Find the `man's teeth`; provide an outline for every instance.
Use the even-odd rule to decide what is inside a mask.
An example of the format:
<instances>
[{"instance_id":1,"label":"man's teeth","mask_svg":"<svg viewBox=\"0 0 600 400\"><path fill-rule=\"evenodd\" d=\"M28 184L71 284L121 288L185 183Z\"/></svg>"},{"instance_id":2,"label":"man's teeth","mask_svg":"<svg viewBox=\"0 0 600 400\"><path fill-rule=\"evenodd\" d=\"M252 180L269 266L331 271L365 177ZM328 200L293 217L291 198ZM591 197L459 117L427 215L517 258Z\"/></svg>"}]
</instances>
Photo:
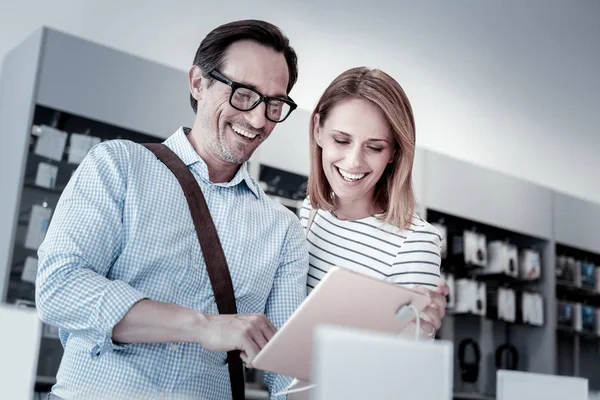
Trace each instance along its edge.
<instances>
[{"instance_id":1,"label":"man's teeth","mask_svg":"<svg viewBox=\"0 0 600 400\"><path fill-rule=\"evenodd\" d=\"M256 137L257 135L254 133L250 133L238 127L231 125L232 130L237 133L247 138L252 139Z\"/></svg>"},{"instance_id":2,"label":"man's teeth","mask_svg":"<svg viewBox=\"0 0 600 400\"><path fill-rule=\"evenodd\" d=\"M344 179L350 181L355 181L363 178L365 176L364 172L363 174L351 174L342 170L338 168L338 170Z\"/></svg>"}]
</instances>

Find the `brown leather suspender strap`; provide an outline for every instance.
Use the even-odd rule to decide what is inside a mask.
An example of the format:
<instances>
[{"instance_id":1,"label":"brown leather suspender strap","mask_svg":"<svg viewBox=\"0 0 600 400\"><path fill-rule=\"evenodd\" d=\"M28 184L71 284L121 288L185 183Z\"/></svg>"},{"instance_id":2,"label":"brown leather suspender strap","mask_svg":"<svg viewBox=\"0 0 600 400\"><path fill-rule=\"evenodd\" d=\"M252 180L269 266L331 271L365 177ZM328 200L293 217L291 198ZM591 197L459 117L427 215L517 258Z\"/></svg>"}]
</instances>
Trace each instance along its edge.
<instances>
[{"instance_id":1,"label":"brown leather suspender strap","mask_svg":"<svg viewBox=\"0 0 600 400\"><path fill-rule=\"evenodd\" d=\"M237 310L232 281L226 259L214 224L200 186L189 169L179 157L164 144L142 144L157 156L172 172L180 183L189 206L192 218L201 247L217 305L220 314L237 314ZM243 365L240 356L240 351L229 351L227 356L233 400L245 400L245 389Z\"/></svg>"}]
</instances>

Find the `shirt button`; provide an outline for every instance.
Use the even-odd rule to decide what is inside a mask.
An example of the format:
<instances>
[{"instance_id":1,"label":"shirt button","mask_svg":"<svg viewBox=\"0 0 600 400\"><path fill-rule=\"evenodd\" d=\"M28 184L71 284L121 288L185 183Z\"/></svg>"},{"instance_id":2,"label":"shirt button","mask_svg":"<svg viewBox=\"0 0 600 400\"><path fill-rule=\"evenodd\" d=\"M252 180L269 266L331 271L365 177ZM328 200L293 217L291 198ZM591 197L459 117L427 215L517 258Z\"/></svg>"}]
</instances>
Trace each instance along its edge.
<instances>
[{"instance_id":1,"label":"shirt button","mask_svg":"<svg viewBox=\"0 0 600 400\"><path fill-rule=\"evenodd\" d=\"M90 355L92 360L97 360L100 356L100 347L101 346L97 345L92 348L91 353Z\"/></svg>"},{"instance_id":2,"label":"shirt button","mask_svg":"<svg viewBox=\"0 0 600 400\"><path fill-rule=\"evenodd\" d=\"M159 394L160 397L164 397L165 395L165 394L162 390Z\"/></svg>"},{"instance_id":3,"label":"shirt button","mask_svg":"<svg viewBox=\"0 0 600 400\"><path fill-rule=\"evenodd\" d=\"M179 346L178 344L172 344L171 346L171 350L175 351L178 350Z\"/></svg>"}]
</instances>

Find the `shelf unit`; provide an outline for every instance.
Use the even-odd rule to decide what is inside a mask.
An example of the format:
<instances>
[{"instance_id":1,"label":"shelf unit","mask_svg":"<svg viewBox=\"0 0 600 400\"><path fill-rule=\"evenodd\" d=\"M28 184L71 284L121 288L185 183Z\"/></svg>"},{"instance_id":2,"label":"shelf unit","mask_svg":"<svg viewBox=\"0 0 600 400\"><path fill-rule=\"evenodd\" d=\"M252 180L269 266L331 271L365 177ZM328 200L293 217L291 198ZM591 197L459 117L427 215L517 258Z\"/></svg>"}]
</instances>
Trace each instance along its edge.
<instances>
[{"instance_id":1,"label":"shelf unit","mask_svg":"<svg viewBox=\"0 0 600 400\"><path fill-rule=\"evenodd\" d=\"M519 313L515 312L515 321L508 322L498 315L498 305L495 300L499 290L510 290L515 292L515 310L520 310L519 300L523 292L540 294L543 290L544 282L543 270L541 278L534 280L527 280L504 273L491 273L483 268L465 265L463 256L457 257L452 255L455 245L451 238L461 234L465 230L474 230L485 235L487 243L498 240L512 244L521 249L532 249L543 255L548 245L547 241L498 228L478 222L427 209L427 219L432 223L443 223L448 231L448 254L442 261L442 272L453 277L455 283L457 279L468 279L485 285L486 295L484 299L486 305L484 316L467 312L458 312L452 308L447 309L448 315L444 321L439 337L453 342L456 348L463 339L473 339L478 343L482 356L477 384L465 383L461 380L458 354L455 358L455 389L462 393L461 398L469 394L473 398L489 397L494 395L495 391L497 369L494 357L496 349L505 343L514 346L518 352L520 358L517 369L539 372L543 372L540 365L536 365L537 352L535 352L537 342L543 335L545 327L524 323ZM454 301L462 294L455 290Z\"/></svg>"},{"instance_id":2,"label":"shelf unit","mask_svg":"<svg viewBox=\"0 0 600 400\"><path fill-rule=\"evenodd\" d=\"M193 122L193 112L189 105L186 73L45 27L34 33L5 56L0 84L0 129L4 142L0 152L0 174L3 193L0 211L0 270L0 298L6 300L16 234L19 218L19 208L22 202L30 201L29 196L32 190L56 197L75 166L70 164L60 168L58 190L40 190L32 184L33 168L37 167L35 155L30 157L31 144L36 139L32 132L37 120L51 125L55 112L60 112L63 117L80 119L75 132L83 133L90 128L90 134L105 139L109 136L132 138L128 133L139 134L142 140L165 139L180 126ZM62 124L60 118L55 123Z\"/></svg>"},{"instance_id":3,"label":"shelf unit","mask_svg":"<svg viewBox=\"0 0 600 400\"><path fill-rule=\"evenodd\" d=\"M600 240L597 236L596 231L600 223L600 206L596 204L557 193L554 199L554 213L557 261L562 257L570 257L574 260L585 262L594 266L600 266ZM597 367L600 361L600 331L598 327L598 311L595 316L596 329L588 329L584 327L566 326L562 323L556 325L556 331L558 351L560 356L558 360L557 373L563 375L571 375L584 377L589 379L590 391L600 391L600 371ZM600 309L600 289L597 277L599 271L594 269L592 278L596 283L586 287L585 283L581 284L577 276L582 274L574 271L573 275L575 281L565 281L562 273L556 284L556 295L560 300L576 304L588 305L596 310ZM576 269L581 269L577 264Z\"/></svg>"},{"instance_id":4,"label":"shelf unit","mask_svg":"<svg viewBox=\"0 0 600 400\"><path fill-rule=\"evenodd\" d=\"M268 165L261 164L258 179L263 189L267 195L277 203L281 204L292 211L299 217L302 203L306 195L306 189L308 177Z\"/></svg>"},{"instance_id":5,"label":"shelf unit","mask_svg":"<svg viewBox=\"0 0 600 400\"><path fill-rule=\"evenodd\" d=\"M434 224L443 219L449 230L446 243L449 259L441 261L443 270L485 282L487 287L508 287L518 290L531 290L541 294L544 299L544 327L505 322L475 315L455 315L450 309L439 334L440 338L452 341L455 346L454 384L455 398L493 398L495 394L496 376L495 351L500 344L509 343L516 347L520 355L519 369L542 373L554 374L556 362L555 317L549 310L554 310L554 247L552 227L552 192L548 189L426 150L421 150L415 161L415 189L421 217ZM525 282L501 275L482 276L477 269L469 269L451 260L452 244L451 233L473 228L491 240L507 240L520 248L534 248L541 254L541 278L534 282ZM458 345L464 338L472 338L478 343L481 353L479 376L475 384L462 382L458 360Z\"/></svg>"},{"instance_id":6,"label":"shelf unit","mask_svg":"<svg viewBox=\"0 0 600 400\"><path fill-rule=\"evenodd\" d=\"M541 252L542 269L541 280L525 285L542 294L544 299L544 327L536 327L511 325L503 331L510 334L510 340L520 349L526 349L525 361L521 368L533 372L587 377L591 391L600 390L600 374L595 366L600 362L600 341L597 329L580 330L559 326L557 316L558 301L564 299L600 307L600 289L576 287L557 278L557 259L565 253L600 266L600 239L594 229L600 225L600 205L572 197L528 182L426 150L420 150L415 162L415 188L422 216L434 223L441 215L467 224L475 224L500 238L505 234L512 241L518 240L522 245L533 246ZM474 386L462 391L459 377L455 381L456 398L465 398L465 393L470 396L494 397L495 391L494 361L491 352L495 337L502 335L501 323L480 317L450 315L444 322L440 336L453 341L457 347L460 334L480 335L482 350L482 371L488 370ZM493 282L522 289L523 283L494 277Z\"/></svg>"},{"instance_id":7,"label":"shelf unit","mask_svg":"<svg viewBox=\"0 0 600 400\"><path fill-rule=\"evenodd\" d=\"M0 216L0 301L35 307L35 286L29 279L23 280L22 274L27 260L37 260L37 246L26 240L33 205L54 209L63 189L78 164L69 160L68 154L78 146L71 146L71 139L75 133L104 140L119 138L142 142L158 142L167 137L179 127L193 122L193 112L189 104L186 73L45 27L37 31L5 56L0 81L0 132L4 142L0 150L0 179L2 191ZM41 392L48 391L55 381L63 350L57 334L46 334L41 337L35 390ZM36 152L37 146L47 132L49 127L67 133L67 139L61 156L55 159L47 154ZM47 187L41 187L36 180L40 163L58 170L56 177Z\"/></svg>"}]
</instances>

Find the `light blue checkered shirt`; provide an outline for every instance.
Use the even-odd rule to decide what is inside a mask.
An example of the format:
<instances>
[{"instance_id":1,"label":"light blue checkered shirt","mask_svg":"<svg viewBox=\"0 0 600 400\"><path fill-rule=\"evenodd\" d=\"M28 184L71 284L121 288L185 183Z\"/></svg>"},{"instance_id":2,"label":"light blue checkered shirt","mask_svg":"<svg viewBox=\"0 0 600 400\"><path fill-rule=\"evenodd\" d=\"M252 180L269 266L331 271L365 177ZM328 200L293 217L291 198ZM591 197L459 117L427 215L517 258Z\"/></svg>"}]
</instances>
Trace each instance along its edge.
<instances>
[{"instance_id":1,"label":"light blue checkered shirt","mask_svg":"<svg viewBox=\"0 0 600 400\"><path fill-rule=\"evenodd\" d=\"M225 353L213 353L194 343L117 345L111 340L112 329L136 302L144 298L172 303L206 313L218 313L211 286L187 203L176 178L154 155L140 145L129 141L117 140L102 143L93 148L77 170L64 191L55 211L44 242L40 248L36 298L41 320L62 329L60 336L65 349L53 394L68 399L223 399L232 398ZM239 313L265 313L278 329L305 298L308 263L308 249L300 223L292 212L271 201L250 176L245 164L230 183L213 184L209 181L207 166L194 150L181 128L164 142L189 166L204 192L230 268ZM286 377L266 374L265 382L273 394L282 389L291 381Z\"/></svg>"}]
</instances>

